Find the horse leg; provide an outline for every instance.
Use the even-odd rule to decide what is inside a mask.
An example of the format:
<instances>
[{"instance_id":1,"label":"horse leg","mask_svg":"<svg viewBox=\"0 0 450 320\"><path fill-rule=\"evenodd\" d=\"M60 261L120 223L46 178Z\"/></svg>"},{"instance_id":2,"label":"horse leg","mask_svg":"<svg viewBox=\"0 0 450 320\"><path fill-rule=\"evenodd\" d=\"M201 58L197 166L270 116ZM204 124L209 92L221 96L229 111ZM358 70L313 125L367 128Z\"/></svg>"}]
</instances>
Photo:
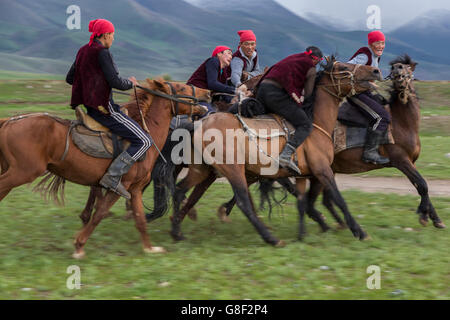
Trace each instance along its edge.
<instances>
[{"instance_id":1,"label":"horse leg","mask_svg":"<svg viewBox=\"0 0 450 320\"><path fill-rule=\"evenodd\" d=\"M359 225L352 216L349 211L346 203L339 191L331 168L327 165L320 168L317 166L321 163L315 163L314 165L313 174L319 181L329 192L331 199L339 208L344 214L345 220L353 235L361 240L365 240L368 236Z\"/></svg>"},{"instance_id":2,"label":"horse leg","mask_svg":"<svg viewBox=\"0 0 450 320\"><path fill-rule=\"evenodd\" d=\"M306 212L310 218L319 224L323 233L331 229L326 223L324 217L321 212L320 212L314 208L314 204L317 198L322 190L322 186L319 181L315 178L311 178L310 181L311 182L309 191L307 195L306 206Z\"/></svg>"},{"instance_id":3,"label":"horse leg","mask_svg":"<svg viewBox=\"0 0 450 320\"><path fill-rule=\"evenodd\" d=\"M104 197L100 199L97 199L95 211L91 219L79 232L76 237L74 242L75 250L73 257L77 259L83 258L85 256L84 247L88 239L96 227L107 214L109 210L120 197L121 196L109 190Z\"/></svg>"},{"instance_id":4,"label":"horse leg","mask_svg":"<svg viewBox=\"0 0 450 320\"><path fill-rule=\"evenodd\" d=\"M21 165L21 167L19 168L15 166L10 166L6 172L0 175L0 201L14 188L20 186L24 184L33 182L35 180L45 172L45 165L41 170L39 165L37 168L29 167L27 169L26 165Z\"/></svg>"},{"instance_id":5,"label":"horse leg","mask_svg":"<svg viewBox=\"0 0 450 320\"><path fill-rule=\"evenodd\" d=\"M82 221L84 227L89 221L97 198L97 197L101 197L101 188L95 187L91 187L88 199L84 209L80 215L81 216L79 216Z\"/></svg>"},{"instance_id":6,"label":"horse leg","mask_svg":"<svg viewBox=\"0 0 450 320\"><path fill-rule=\"evenodd\" d=\"M395 163L395 167L405 174L414 186L421 197L421 201L418 207L417 212L419 215L419 223L425 226L428 221L428 215L433 222L433 225L437 228L444 228L446 227L437 214L434 207L431 202L428 191L428 186L424 178L420 174L417 170L414 165L409 159L405 159L405 160L399 163Z\"/></svg>"},{"instance_id":7,"label":"horse leg","mask_svg":"<svg viewBox=\"0 0 450 320\"><path fill-rule=\"evenodd\" d=\"M174 196L174 215L170 217L172 225L172 228L170 233L174 240L178 241L185 239L181 232L181 228L180 226L189 209L193 207L200 197L213 182L215 181L216 177L215 173L211 171L209 167L201 167L205 169L203 170L197 167L190 168L186 177L181 182L177 184ZM194 185L196 187L187 204L183 208L183 210L180 210L181 202L185 199L185 195Z\"/></svg>"},{"instance_id":8,"label":"horse leg","mask_svg":"<svg viewBox=\"0 0 450 320\"><path fill-rule=\"evenodd\" d=\"M149 253L161 253L165 252L165 249L161 247L152 247L150 241L146 228L147 225L144 211L142 195L142 191L138 189L133 189L135 190L130 190L132 195L131 202L133 216L135 220L135 224L137 229L140 233L144 252Z\"/></svg>"},{"instance_id":9,"label":"horse leg","mask_svg":"<svg viewBox=\"0 0 450 320\"><path fill-rule=\"evenodd\" d=\"M228 165L225 166L217 165L219 171L225 176L226 176L230 183L234 192L237 206L241 209L258 232L265 242L275 246L280 247L285 245L284 241L279 240L270 233L268 229L264 224L257 216L250 195L247 182L246 183L245 170L241 164L237 167Z\"/></svg>"},{"instance_id":10,"label":"horse leg","mask_svg":"<svg viewBox=\"0 0 450 320\"><path fill-rule=\"evenodd\" d=\"M323 189L323 196L322 203L332 215L338 224L338 229L346 229L347 227L345 223L340 217L334 208L333 203L331 199L333 195L330 195L330 191L326 189Z\"/></svg>"},{"instance_id":11,"label":"horse leg","mask_svg":"<svg viewBox=\"0 0 450 320\"><path fill-rule=\"evenodd\" d=\"M236 196L234 196L227 202L222 204L218 209L217 214L219 218L222 222L228 223L232 221L231 220L229 217L229 215L233 208L236 203Z\"/></svg>"},{"instance_id":12,"label":"horse leg","mask_svg":"<svg viewBox=\"0 0 450 320\"><path fill-rule=\"evenodd\" d=\"M306 227L304 221L304 216L306 208L306 180L304 179L296 179L297 207L299 214L299 237L298 235L299 240L303 240L303 239L306 234Z\"/></svg>"}]
</instances>

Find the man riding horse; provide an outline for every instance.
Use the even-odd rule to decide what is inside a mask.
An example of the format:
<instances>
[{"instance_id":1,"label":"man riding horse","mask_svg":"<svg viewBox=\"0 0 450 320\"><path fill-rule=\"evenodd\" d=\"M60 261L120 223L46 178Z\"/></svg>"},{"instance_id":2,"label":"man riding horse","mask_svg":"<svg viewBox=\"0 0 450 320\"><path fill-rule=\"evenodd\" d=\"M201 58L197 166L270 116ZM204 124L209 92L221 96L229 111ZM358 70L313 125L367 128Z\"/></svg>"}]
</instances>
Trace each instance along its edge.
<instances>
[{"instance_id":1,"label":"man riding horse","mask_svg":"<svg viewBox=\"0 0 450 320\"><path fill-rule=\"evenodd\" d=\"M221 45L216 47L212 52L212 56L204 61L191 76L187 82L187 84L193 85L197 87L210 90L216 94L212 101L225 101L226 103L230 103L232 96L242 89L245 93L247 91L245 85L238 88L228 85L227 82L230 77L229 70L229 66L232 59L232 52L229 47ZM215 112L215 109L209 104L203 104L208 108L209 112ZM226 95L217 95L217 93L223 93Z\"/></svg>"},{"instance_id":2,"label":"man riding horse","mask_svg":"<svg viewBox=\"0 0 450 320\"><path fill-rule=\"evenodd\" d=\"M233 55L230 66L231 70L231 77L230 81L235 87L239 87L242 83L250 79L263 73L263 71L260 67L256 47L256 37L252 30L242 30L237 32L240 37L238 49Z\"/></svg>"},{"instance_id":3,"label":"man riding horse","mask_svg":"<svg viewBox=\"0 0 450 320\"><path fill-rule=\"evenodd\" d=\"M366 116L373 122L373 126L368 130L365 149L363 153L362 160L369 163L379 164L383 165L389 163L389 159L378 154L378 147L385 136L391 119L389 114L380 102L378 101L376 96L368 91L362 93L349 98L348 101L355 106ZM378 68L381 56L385 47L385 35L380 31L373 31L368 34L368 41L369 47L361 47L351 58L349 63L354 64L368 65Z\"/></svg>"},{"instance_id":4,"label":"man riding horse","mask_svg":"<svg viewBox=\"0 0 450 320\"><path fill-rule=\"evenodd\" d=\"M123 151L111 164L106 173L99 182L102 186L113 191L127 199L131 198L130 194L121 183L122 176L127 173L134 163L145 154L152 144L150 136L140 127L138 123L119 110L120 106L114 103L111 89L127 90L138 84L134 76L127 79L121 78L109 50L114 40L114 26L110 21L103 19L96 19L89 22L89 30L92 34L89 43L80 48L77 54L76 59L66 77L66 82L72 85L72 92L71 105L73 109L82 103L86 107L88 115L107 128L113 133L129 141L130 145L127 150Z\"/></svg>"},{"instance_id":5,"label":"man riding horse","mask_svg":"<svg viewBox=\"0 0 450 320\"><path fill-rule=\"evenodd\" d=\"M312 121L305 112L302 107L302 91L304 90L304 97L308 98L313 92L316 75L316 70L315 66L322 60L323 55L320 49L311 45L305 52L291 55L272 66L262 78L257 91L257 99L262 102L267 111L280 115L290 122L295 128L295 133L289 139L279 156L279 162L282 167L293 170L299 174L302 174L297 166L291 159L293 154L308 136L312 128Z\"/></svg>"}]
</instances>

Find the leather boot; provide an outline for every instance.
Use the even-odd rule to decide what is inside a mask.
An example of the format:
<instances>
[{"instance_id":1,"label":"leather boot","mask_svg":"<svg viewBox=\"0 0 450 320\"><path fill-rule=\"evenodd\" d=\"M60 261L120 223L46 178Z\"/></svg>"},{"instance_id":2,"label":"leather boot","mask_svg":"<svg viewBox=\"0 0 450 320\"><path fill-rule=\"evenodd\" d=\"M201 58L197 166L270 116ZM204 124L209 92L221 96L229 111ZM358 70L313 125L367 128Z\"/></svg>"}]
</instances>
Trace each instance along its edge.
<instances>
[{"instance_id":1,"label":"leather boot","mask_svg":"<svg viewBox=\"0 0 450 320\"><path fill-rule=\"evenodd\" d=\"M366 143L362 158L364 162L382 165L389 163L390 161L389 159L380 155L378 151L379 146L385 134L385 132L378 131L374 131L368 128Z\"/></svg>"},{"instance_id":2,"label":"leather boot","mask_svg":"<svg viewBox=\"0 0 450 320\"><path fill-rule=\"evenodd\" d=\"M301 175L301 171L300 170L297 166L291 159L293 154L296 150L297 149L288 143L287 142L279 156L279 163L283 168L292 170L298 174Z\"/></svg>"},{"instance_id":3,"label":"leather boot","mask_svg":"<svg viewBox=\"0 0 450 320\"><path fill-rule=\"evenodd\" d=\"M131 198L130 194L121 183L121 179L123 175L127 173L135 161L125 150L112 162L106 173L101 179L99 183L102 186L108 189L113 191L118 194L127 199Z\"/></svg>"}]
</instances>

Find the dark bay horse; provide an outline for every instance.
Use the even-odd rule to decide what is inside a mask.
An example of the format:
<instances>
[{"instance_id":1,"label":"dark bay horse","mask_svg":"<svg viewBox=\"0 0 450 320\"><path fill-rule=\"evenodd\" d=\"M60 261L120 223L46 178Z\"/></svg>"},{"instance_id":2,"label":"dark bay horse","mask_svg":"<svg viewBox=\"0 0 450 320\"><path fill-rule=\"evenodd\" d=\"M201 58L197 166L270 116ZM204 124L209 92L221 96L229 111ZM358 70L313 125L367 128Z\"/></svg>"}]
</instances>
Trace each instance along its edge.
<instances>
[{"instance_id":1,"label":"dark bay horse","mask_svg":"<svg viewBox=\"0 0 450 320\"><path fill-rule=\"evenodd\" d=\"M348 210L347 206L336 185L331 167L334 153L331 135L337 120L338 108L343 98L351 94L362 92L372 87L370 81L381 80L381 73L379 69L367 66L353 65L334 61L330 59L324 70L320 72L317 80L313 116L315 128L297 152L299 159L299 166L303 176L297 178L296 188L298 192L297 203L301 222L303 221L305 210L305 182L304 177L315 176L330 192L334 201L344 213L347 222L354 236L364 240L368 236L355 221ZM228 150L224 144L208 159L204 158L204 164L190 164L188 175L177 186L175 197L175 214L171 217L172 223L171 235L176 241L184 238L181 232L180 225L186 213L195 203L201 195L194 190L190 198L195 194L195 199L189 199L183 210L178 210L180 201L191 187L195 186L203 191L215 180L218 174L227 178L233 189L237 204L260 234L264 241L275 246L283 246L284 242L279 240L270 233L265 225L257 218L248 188L248 184L258 180L264 166L259 159L254 165L249 162L251 155L247 136L245 146L235 147L230 154L234 154L234 163L227 163L226 155ZM242 129L241 123L234 115L225 113L215 113L203 119L201 128L197 128L194 133L194 140L196 135L203 137L203 133L211 129L221 133L223 137L227 135L226 131L232 129L236 131ZM199 146L194 143L194 150L202 156L212 143L203 138ZM276 179L294 175L284 169L278 169L276 173L268 174L267 178ZM245 153L245 163L240 163L236 160L239 152ZM286 142L284 136L280 141L279 150L271 150L278 154ZM302 238L305 232L303 223L300 223L299 238ZM272 154L269 146L266 153Z\"/></svg>"},{"instance_id":2,"label":"dark bay horse","mask_svg":"<svg viewBox=\"0 0 450 320\"><path fill-rule=\"evenodd\" d=\"M71 121L54 117L47 114L30 114L2 120L0 131L0 162L1 166L0 185L0 201L14 188L33 181L47 171L55 176L52 184L48 186L53 194L57 194L59 188L64 186L65 180L88 186L98 186L99 180L104 174L111 163L111 159L102 159L89 156L76 147L68 136ZM198 100L210 101L210 91L177 83L168 84L161 81L147 79L145 86L137 91L137 97L133 96L126 105L130 116L141 125L144 121L156 145L161 148L166 140L171 118L177 114L202 114L206 112L206 108L194 104L178 103L175 108L174 102L166 98L148 93L148 89L169 95L176 94L196 96ZM153 247L147 234L142 202L142 189L148 183L153 166L159 155L154 145L148 149L144 160L136 163L122 179L122 183L131 194L132 207L137 229L140 233L144 251L149 253L164 252L162 247ZM105 195L99 198L95 204L95 211L92 218L87 222L77 235L74 243L75 249L74 258L81 258L85 255L84 250L85 244L95 228L120 196L110 190Z\"/></svg>"},{"instance_id":3,"label":"dark bay horse","mask_svg":"<svg viewBox=\"0 0 450 320\"><path fill-rule=\"evenodd\" d=\"M332 168L335 173L359 173L381 168L390 167L396 168L406 175L421 197L421 201L417 209L420 223L425 226L430 218L436 228L445 228L445 224L441 221L434 208L429 197L427 183L420 174L414 164L418 158L421 150L421 146L419 137L420 107L413 81L413 73L417 64L406 54L390 62L391 68L392 91L389 105L392 121L392 135L396 143L380 146L380 152L391 160L385 166L365 163L360 159L364 148L355 148L342 151L335 155ZM314 203L323 188L314 180L309 191L307 209L310 212L314 211ZM323 203L340 225L345 226L335 211L329 194L325 189Z\"/></svg>"}]
</instances>

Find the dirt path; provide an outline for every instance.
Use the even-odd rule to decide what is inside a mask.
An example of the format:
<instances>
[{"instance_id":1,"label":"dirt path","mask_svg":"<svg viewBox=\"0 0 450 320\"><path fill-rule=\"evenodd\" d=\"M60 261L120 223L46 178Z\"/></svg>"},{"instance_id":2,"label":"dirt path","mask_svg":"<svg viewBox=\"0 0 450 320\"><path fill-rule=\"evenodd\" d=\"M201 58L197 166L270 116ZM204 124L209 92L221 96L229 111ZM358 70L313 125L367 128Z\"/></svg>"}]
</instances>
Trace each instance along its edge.
<instances>
[{"instance_id":1,"label":"dirt path","mask_svg":"<svg viewBox=\"0 0 450 320\"><path fill-rule=\"evenodd\" d=\"M366 192L381 193L394 193L404 195L418 195L417 191L415 188L406 177L364 177L352 175L336 174L336 180L339 190L354 190ZM450 180L438 180L426 179L428 186L430 196L450 197ZM219 178L216 182L227 182L226 178ZM180 178L184 176L187 171L184 168L180 175Z\"/></svg>"},{"instance_id":2,"label":"dirt path","mask_svg":"<svg viewBox=\"0 0 450 320\"><path fill-rule=\"evenodd\" d=\"M408 195L410 194L417 195L417 192L414 186L410 183L408 179L404 177L362 177L351 175L343 175L339 174L335 177L340 190L357 190L365 192L398 193L396 194ZM450 180L435 180L427 179L428 188L430 196L435 196L450 197Z\"/></svg>"}]
</instances>

